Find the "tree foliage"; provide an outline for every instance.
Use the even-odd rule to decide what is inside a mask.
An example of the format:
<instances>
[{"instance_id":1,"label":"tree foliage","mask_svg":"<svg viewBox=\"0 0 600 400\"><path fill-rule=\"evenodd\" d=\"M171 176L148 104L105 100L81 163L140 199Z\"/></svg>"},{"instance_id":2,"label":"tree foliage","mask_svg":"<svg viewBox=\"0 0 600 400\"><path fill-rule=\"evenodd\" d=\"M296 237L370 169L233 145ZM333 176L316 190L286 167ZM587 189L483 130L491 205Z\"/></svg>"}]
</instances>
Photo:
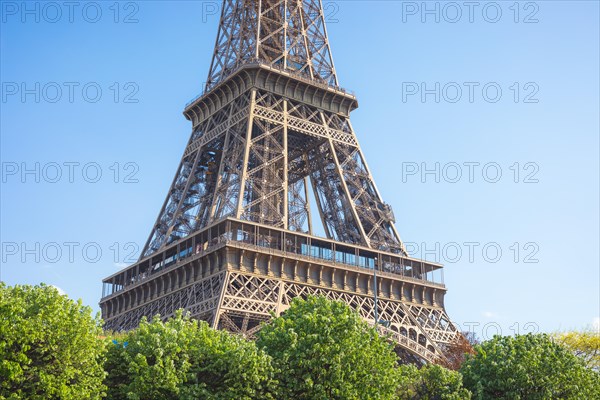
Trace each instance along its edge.
<instances>
[{"instance_id":1,"label":"tree foliage","mask_svg":"<svg viewBox=\"0 0 600 400\"><path fill-rule=\"evenodd\" d=\"M273 371L269 356L257 349L254 343L221 331L213 330L206 323L184 317L180 310L175 317L163 323L157 315L151 322L143 320L137 329L117 337L109 345L107 367L108 375L106 383L109 388L108 399L116 400L167 399L269 399L274 388Z\"/></svg>"},{"instance_id":2,"label":"tree foliage","mask_svg":"<svg viewBox=\"0 0 600 400\"><path fill-rule=\"evenodd\" d=\"M599 373L600 371L600 332L590 329L579 332L576 331L560 333L554 335L555 341L570 350L573 354L582 359L585 365Z\"/></svg>"},{"instance_id":3,"label":"tree foliage","mask_svg":"<svg viewBox=\"0 0 600 400\"><path fill-rule=\"evenodd\" d=\"M294 300L286 312L263 327L256 343L222 331L213 330L206 323L190 319L180 311L165 323L157 316L150 322L144 319L137 329L103 339L99 317L93 317L89 308L62 295L54 288L45 285L8 287L0 282L0 399L101 399L106 393L108 400L183 399L245 400L256 399L385 399L418 400L517 399L600 399L599 336L596 332L571 332L549 336L544 334L494 338L471 348L467 339L446 348L455 369L462 363L459 373L434 364L418 368L413 365L397 365L398 360L389 341L381 336L345 304L316 297Z\"/></svg>"},{"instance_id":4,"label":"tree foliage","mask_svg":"<svg viewBox=\"0 0 600 400\"><path fill-rule=\"evenodd\" d=\"M80 300L76 302L59 293L56 288L44 285L34 286L30 285L9 287L0 282L0 399L99 399L103 394L103 385L104 371L102 366L104 354L104 345L100 336L102 332L99 317L93 317L90 308L83 306Z\"/></svg>"},{"instance_id":5,"label":"tree foliage","mask_svg":"<svg viewBox=\"0 0 600 400\"><path fill-rule=\"evenodd\" d=\"M392 399L396 390L398 370L392 346L343 302L329 301L321 297L309 297L305 300L296 298L285 313L274 319L258 333L257 345L272 356L278 380L278 398L292 399Z\"/></svg>"},{"instance_id":6,"label":"tree foliage","mask_svg":"<svg viewBox=\"0 0 600 400\"><path fill-rule=\"evenodd\" d=\"M598 373L586 368L580 360L563 347L555 343L545 334L534 335L530 334L511 337L498 336L475 347L476 354L468 357L461 369L465 386L473 392L474 398L481 399L495 398L500 399L585 399L600 398L600 378Z\"/></svg>"},{"instance_id":7,"label":"tree foliage","mask_svg":"<svg viewBox=\"0 0 600 400\"><path fill-rule=\"evenodd\" d=\"M398 400L467 400L471 398L471 393L463 387L462 378L461 374L438 365L428 364L419 369L413 365L403 365L400 367L401 375L398 388Z\"/></svg>"}]
</instances>

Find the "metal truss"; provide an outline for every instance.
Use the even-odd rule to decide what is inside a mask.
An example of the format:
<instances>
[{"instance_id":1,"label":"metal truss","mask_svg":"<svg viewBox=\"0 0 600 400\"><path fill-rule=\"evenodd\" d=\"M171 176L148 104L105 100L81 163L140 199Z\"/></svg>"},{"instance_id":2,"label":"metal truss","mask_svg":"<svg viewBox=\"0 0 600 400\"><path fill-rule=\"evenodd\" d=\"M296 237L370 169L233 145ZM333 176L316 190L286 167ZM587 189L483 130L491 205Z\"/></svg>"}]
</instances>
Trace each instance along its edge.
<instances>
[{"instance_id":1,"label":"metal truss","mask_svg":"<svg viewBox=\"0 0 600 400\"><path fill-rule=\"evenodd\" d=\"M206 85L207 91L227 78L236 68L245 63L257 60L287 71L292 71L333 86L337 86L337 80L326 31L323 8L321 0L224 0L222 8L221 17L211 65Z\"/></svg>"},{"instance_id":2,"label":"metal truss","mask_svg":"<svg viewBox=\"0 0 600 400\"><path fill-rule=\"evenodd\" d=\"M270 319L270 314L278 315L289 307L292 300L297 297L305 298L309 295L323 296L331 300L342 301L359 313L371 325L375 325L374 312L374 300L372 296L362 296L352 292L327 289L321 287L289 282L253 275L232 272L228 274L223 303L218 312L218 326L252 338L261 322ZM430 362L437 362L444 357L439 345L451 343L457 336L456 328L451 324L443 309L436 307L428 307L383 298L378 300L378 311L380 320L384 320L385 324L376 325L383 335L387 335L398 345ZM237 317L237 324L231 324L236 320L232 317ZM227 322L222 324L224 318Z\"/></svg>"},{"instance_id":3,"label":"metal truss","mask_svg":"<svg viewBox=\"0 0 600 400\"><path fill-rule=\"evenodd\" d=\"M171 317L178 309L184 309L193 317L213 322L215 312L217 308L226 273L222 272L192 283L172 292L168 292L163 295L158 295L158 280L154 282L154 291L149 288L130 291L127 296L120 297L120 302L110 304L111 310L106 310L106 314L115 314L112 318L105 318L103 327L107 330L129 330L138 326L140 321L143 317L150 319L159 314L163 319Z\"/></svg>"},{"instance_id":4,"label":"metal truss","mask_svg":"<svg viewBox=\"0 0 600 400\"><path fill-rule=\"evenodd\" d=\"M342 241L407 255L394 225L394 217L390 206L383 202L377 190L351 125L349 118L305 104L289 100L267 91L254 89L238 97L203 121L195 128L183 156L179 170L153 231L144 250L143 256L148 256L161 248L227 216L297 231L312 232L312 220L308 197L308 190L314 191L320 217L328 237Z\"/></svg>"}]
</instances>

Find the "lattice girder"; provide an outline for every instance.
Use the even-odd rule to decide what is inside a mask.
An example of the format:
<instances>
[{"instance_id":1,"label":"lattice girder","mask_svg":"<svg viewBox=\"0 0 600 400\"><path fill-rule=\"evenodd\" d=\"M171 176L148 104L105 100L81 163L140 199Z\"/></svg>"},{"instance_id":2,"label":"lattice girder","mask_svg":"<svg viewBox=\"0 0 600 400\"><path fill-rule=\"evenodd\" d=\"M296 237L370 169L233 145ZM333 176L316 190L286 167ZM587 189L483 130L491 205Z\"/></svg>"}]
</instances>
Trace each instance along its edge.
<instances>
[{"instance_id":1,"label":"lattice girder","mask_svg":"<svg viewBox=\"0 0 600 400\"><path fill-rule=\"evenodd\" d=\"M211 114L196 126L183 156L180 168L142 256L146 256L220 219L231 216L277 227L295 230L311 231L314 223L308 205L308 192L312 190L326 235L333 239L406 254L404 247L393 225L393 215L390 208L381 200L348 118L310 105L292 101L271 92L250 87L249 91L241 93L224 104L224 108Z\"/></svg>"},{"instance_id":2,"label":"lattice girder","mask_svg":"<svg viewBox=\"0 0 600 400\"><path fill-rule=\"evenodd\" d=\"M271 66L287 71L291 71L333 86L338 84L327 36L323 8L320 0L225 0L223 4L218 34L205 90L209 90L224 80L240 65L259 60Z\"/></svg>"},{"instance_id":3,"label":"lattice girder","mask_svg":"<svg viewBox=\"0 0 600 400\"><path fill-rule=\"evenodd\" d=\"M374 326L374 300L372 296L361 296L353 293L334 290L292 282L284 282L277 279L248 274L230 273L228 279L229 284L224 290L224 297L222 305L219 311L219 316L228 315L244 316L254 321L267 321L272 314L278 315L287 309L293 298L311 295L323 296L331 300L342 301L358 312L369 323ZM457 334L456 329L448 330L447 335L441 342L439 338L444 333L432 328L426 329L416 323L414 318L407 309L412 305L386 299L378 299L378 313L380 321L385 321L385 325L379 324L378 328L382 334L387 335L397 344L430 362L434 362L444 357L437 343L447 343L455 338ZM241 326L231 327L228 321L223 327L232 331L251 337L256 330L251 333L245 332ZM445 314L443 310L437 309L438 313Z\"/></svg>"},{"instance_id":4,"label":"lattice girder","mask_svg":"<svg viewBox=\"0 0 600 400\"><path fill-rule=\"evenodd\" d=\"M164 319L171 317L179 309L183 309L195 318L211 321L214 319L225 278L225 273L222 272L206 278L173 292L167 293L153 300L144 302L138 306L139 300L133 300L135 305L125 311L120 313L115 310L117 315L111 318L105 318L103 327L107 330L129 330L138 326L141 319L145 317L150 320L155 316L159 315ZM122 305L118 308L126 306Z\"/></svg>"}]
</instances>

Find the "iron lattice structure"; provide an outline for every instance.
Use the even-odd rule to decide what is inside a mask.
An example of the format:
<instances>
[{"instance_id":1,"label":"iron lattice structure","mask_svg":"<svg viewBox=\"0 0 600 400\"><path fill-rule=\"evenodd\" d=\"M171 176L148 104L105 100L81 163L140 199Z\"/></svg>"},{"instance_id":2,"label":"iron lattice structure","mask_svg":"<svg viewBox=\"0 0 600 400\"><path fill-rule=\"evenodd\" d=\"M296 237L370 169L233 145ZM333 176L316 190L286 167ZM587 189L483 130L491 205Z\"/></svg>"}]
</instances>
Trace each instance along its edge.
<instances>
[{"instance_id":1,"label":"iron lattice structure","mask_svg":"<svg viewBox=\"0 0 600 400\"><path fill-rule=\"evenodd\" d=\"M317 294L346 302L373 324L375 307L386 322L378 328L390 333L399 346L424 360L435 361L443 357L441 349L458 335L443 308L444 285L432 280L442 266L409 257L396 230L393 211L380 197L348 117L358 104L355 96L339 87L326 31L321 0L224 0L215 49L204 93L186 106L184 114L194 127L170 189L138 263L105 279L101 307L106 326L111 329L133 329L142 317L157 314L167 318L181 307L216 326L251 336L270 315L282 312L293 297ZM312 202L316 207L326 238L315 237ZM374 290L380 298L375 305ZM373 277L376 268L380 279Z\"/></svg>"}]
</instances>

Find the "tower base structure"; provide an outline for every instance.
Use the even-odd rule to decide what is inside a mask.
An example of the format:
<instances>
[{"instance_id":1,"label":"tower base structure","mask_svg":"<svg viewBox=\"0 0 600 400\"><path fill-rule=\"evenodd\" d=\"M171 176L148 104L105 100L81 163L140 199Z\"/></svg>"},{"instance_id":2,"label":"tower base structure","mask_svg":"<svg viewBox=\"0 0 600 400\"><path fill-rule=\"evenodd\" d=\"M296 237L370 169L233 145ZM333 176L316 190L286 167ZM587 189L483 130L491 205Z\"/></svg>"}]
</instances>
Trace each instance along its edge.
<instances>
[{"instance_id":1,"label":"tower base structure","mask_svg":"<svg viewBox=\"0 0 600 400\"><path fill-rule=\"evenodd\" d=\"M403 350L426 362L439 362L443 360L443 347L454 342L459 333L446 314L443 302L446 289L443 283L442 265L395 254L232 218L225 218L103 280L103 295L100 304L106 329L120 331L136 328L143 317L151 318L158 314L164 319L171 317L177 309L184 309L194 318L206 321L215 328L227 330L251 338L273 315L278 316L287 309L293 298L317 295L346 303L372 325L376 324L374 315L378 315L377 327Z\"/></svg>"}]
</instances>

